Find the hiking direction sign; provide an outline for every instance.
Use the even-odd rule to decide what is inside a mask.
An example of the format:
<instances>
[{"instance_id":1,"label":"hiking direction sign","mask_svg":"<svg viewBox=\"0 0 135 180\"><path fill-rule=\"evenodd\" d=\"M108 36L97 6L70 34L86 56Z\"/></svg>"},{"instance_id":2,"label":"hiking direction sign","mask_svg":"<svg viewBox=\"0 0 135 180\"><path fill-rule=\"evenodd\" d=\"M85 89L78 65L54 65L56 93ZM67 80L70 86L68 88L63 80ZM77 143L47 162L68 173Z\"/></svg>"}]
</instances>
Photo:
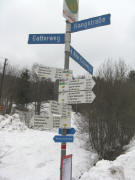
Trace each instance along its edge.
<instances>
[{"instance_id":1,"label":"hiking direction sign","mask_svg":"<svg viewBox=\"0 0 135 180\"><path fill-rule=\"evenodd\" d=\"M72 104L77 104L88 103L92 103L94 100L96 96L95 95L93 92L94 91L89 90L91 91L77 91L69 92L59 93L59 103Z\"/></svg>"},{"instance_id":2,"label":"hiking direction sign","mask_svg":"<svg viewBox=\"0 0 135 180\"><path fill-rule=\"evenodd\" d=\"M76 79L68 81L60 81L59 84L59 92L63 92L74 91L79 91L92 90L93 86L94 88L95 82L92 78L88 78L90 79Z\"/></svg>"},{"instance_id":3,"label":"hiking direction sign","mask_svg":"<svg viewBox=\"0 0 135 180\"><path fill-rule=\"evenodd\" d=\"M63 15L66 19L67 20L71 23L77 21L78 19L78 14L79 4L79 0L64 0L63 7Z\"/></svg>"},{"instance_id":4,"label":"hiking direction sign","mask_svg":"<svg viewBox=\"0 0 135 180\"><path fill-rule=\"evenodd\" d=\"M45 116L39 115L35 115L34 118L34 126L35 128L48 129L52 129L53 127L53 120L52 116L47 116L43 115Z\"/></svg>"},{"instance_id":5,"label":"hiking direction sign","mask_svg":"<svg viewBox=\"0 0 135 180\"><path fill-rule=\"evenodd\" d=\"M51 79L53 81L57 81L55 80L60 79L67 80L72 78L72 71L70 70L65 70L60 68L48 67L49 66L36 65L33 70L34 70L34 71L37 75L38 77L46 79Z\"/></svg>"},{"instance_id":6,"label":"hiking direction sign","mask_svg":"<svg viewBox=\"0 0 135 180\"><path fill-rule=\"evenodd\" d=\"M71 129L67 129L67 134L75 134L76 130L73 128L69 128ZM60 127L58 133L61 134L62 134L62 129Z\"/></svg>"},{"instance_id":7,"label":"hiking direction sign","mask_svg":"<svg viewBox=\"0 0 135 180\"><path fill-rule=\"evenodd\" d=\"M49 107L50 117L53 113L53 118L55 115L55 119L60 117L60 122L58 127L65 128L71 128L71 113L72 107L70 105L64 104L59 104L58 102L54 101L50 101L49 103Z\"/></svg>"}]
</instances>

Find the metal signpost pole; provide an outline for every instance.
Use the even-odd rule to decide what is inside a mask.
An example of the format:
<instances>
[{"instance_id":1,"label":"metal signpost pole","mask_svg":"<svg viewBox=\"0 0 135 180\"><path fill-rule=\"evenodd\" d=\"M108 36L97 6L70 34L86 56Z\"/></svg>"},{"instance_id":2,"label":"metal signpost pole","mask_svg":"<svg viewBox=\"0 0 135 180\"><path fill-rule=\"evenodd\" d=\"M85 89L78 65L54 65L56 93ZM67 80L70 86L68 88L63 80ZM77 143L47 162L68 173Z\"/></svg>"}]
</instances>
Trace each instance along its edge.
<instances>
[{"instance_id":1,"label":"metal signpost pole","mask_svg":"<svg viewBox=\"0 0 135 180\"><path fill-rule=\"evenodd\" d=\"M64 69L69 69L69 61L70 49L71 35L71 23L67 21L66 22L66 27L65 42L65 56ZM62 162L63 156L67 155L66 154L66 143L61 143L61 164ZM67 133L67 129L62 129L62 135L66 135ZM61 180L61 167L62 163L60 166L60 180Z\"/></svg>"}]
</instances>

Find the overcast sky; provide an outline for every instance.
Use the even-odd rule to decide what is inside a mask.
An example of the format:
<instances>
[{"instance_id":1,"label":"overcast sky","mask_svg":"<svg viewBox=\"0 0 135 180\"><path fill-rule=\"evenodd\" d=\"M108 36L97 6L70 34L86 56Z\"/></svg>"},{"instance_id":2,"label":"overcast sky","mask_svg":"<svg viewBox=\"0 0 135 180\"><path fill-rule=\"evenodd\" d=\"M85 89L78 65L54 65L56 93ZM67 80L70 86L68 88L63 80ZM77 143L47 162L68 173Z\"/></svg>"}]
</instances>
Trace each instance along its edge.
<instances>
[{"instance_id":1,"label":"overcast sky","mask_svg":"<svg viewBox=\"0 0 135 180\"><path fill-rule=\"evenodd\" d=\"M28 34L32 33L37 34L44 33L42 34L51 33L65 33L65 20L62 14L63 8L63 0L0 0L0 61L4 63L4 59L2 57L9 59L10 64L14 64L31 67L32 63L38 63L47 66L63 68L64 66L64 45L27 45L28 38ZM109 25L91 29L84 31L73 33L72 36L71 44L88 62L94 66L94 71L96 71L100 64L102 64L106 59L111 58L114 60L118 60L119 58L123 58L127 64L135 68L135 0L79 0L79 20L87 19L90 18L110 13L111 15L111 24ZM75 62L70 57L70 67L74 72L76 74L80 73L82 75L85 71Z\"/></svg>"}]
</instances>

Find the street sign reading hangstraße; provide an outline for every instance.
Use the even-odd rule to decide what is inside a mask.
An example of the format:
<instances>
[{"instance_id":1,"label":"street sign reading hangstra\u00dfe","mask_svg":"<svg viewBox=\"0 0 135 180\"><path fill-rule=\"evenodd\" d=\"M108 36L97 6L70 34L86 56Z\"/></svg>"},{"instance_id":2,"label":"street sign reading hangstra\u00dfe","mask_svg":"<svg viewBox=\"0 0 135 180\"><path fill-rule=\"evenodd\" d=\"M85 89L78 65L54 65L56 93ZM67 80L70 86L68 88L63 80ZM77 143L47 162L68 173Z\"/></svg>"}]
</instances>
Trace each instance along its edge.
<instances>
[{"instance_id":1,"label":"street sign reading hangstra\u00dfe","mask_svg":"<svg viewBox=\"0 0 135 180\"><path fill-rule=\"evenodd\" d=\"M111 16L110 14L106 14L106 15L99 16L97 17L91 18L84 20L78 21L71 24L71 33L79 31L81 31L89 29L98 27L108 25L110 24L110 16Z\"/></svg>"},{"instance_id":2,"label":"street sign reading hangstra\u00dfe","mask_svg":"<svg viewBox=\"0 0 135 180\"><path fill-rule=\"evenodd\" d=\"M29 34L28 44L64 44L65 42L65 35L63 34Z\"/></svg>"},{"instance_id":3,"label":"street sign reading hangstra\u00dfe","mask_svg":"<svg viewBox=\"0 0 135 180\"><path fill-rule=\"evenodd\" d=\"M93 75L93 66L86 61L74 48L70 46L70 57L71 57L80 65L88 72L92 75Z\"/></svg>"},{"instance_id":4,"label":"street sign reading hangstra\u00dfe","mask_svg":"<svg viewBox=\"0 0 135 180\"><path fill-rule=\"evenodd\" d=\"M67 81L60 81L59 84L59 92L78 91L92 90L93 86L94 88L95 82L92 78L88 78L90 79L78 79Z\"/></svg>"},{"instance_id":5,"label":"street sign reading hangstra\u00dfe","mask_svg":"<svg viewBox=\"0 0 135 180\"><path fill-rule=\"evenodd\" d=\"M94 91L89 90L91 91L78 91L59 93L59 103L71 104L75 104L88 103L92 103L94 100L96 96L95 95L93 92Z\"/></svg>"}]
</instances>

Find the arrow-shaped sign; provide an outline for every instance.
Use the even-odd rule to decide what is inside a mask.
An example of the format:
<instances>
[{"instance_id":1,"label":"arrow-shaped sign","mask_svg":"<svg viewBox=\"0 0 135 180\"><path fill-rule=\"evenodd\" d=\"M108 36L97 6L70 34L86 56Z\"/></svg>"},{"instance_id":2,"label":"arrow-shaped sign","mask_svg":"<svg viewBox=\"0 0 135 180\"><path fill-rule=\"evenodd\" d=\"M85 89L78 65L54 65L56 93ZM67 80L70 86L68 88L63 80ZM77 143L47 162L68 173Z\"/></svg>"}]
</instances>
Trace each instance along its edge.
<instances>
[{"instance_id":1,"label":"arrow-shaped sign","mask_svg":"<svg viewBox=\"0 0 135 180\"><path fill-rule=\"evenodd\" d=\"M76 130L73 128L69 128L71 129L67 129L67 134L75 134ZM59 128L59 132L57 133L62 134L62 130L63 129Z\"/></svg>"},{"instance_id":2,"label":"arrow-shaped sign","mask_svg":"<svg viewBox=\"0 0 135 180\"><path fill-rule=\"evenodd\" d=\"M74 48L70 46L70 56L80 65L87 71L91 74L93 75L93 66L86 61Z\"/></svg>"},{"instance_id":3,"label":"arrow-shaped sign","mask_svg":"<svg viewBox=\"0 0 135 180\"><path fill-rule=\"evenodd\" d=\"M112 15L108 14L105 14L107 15L104 15L96 17L83 20L75 22L71 24L71 30L72 34L74 32L81 31L89 29L98 27L108 25L110 24L110 16Z\"/></svg>"},{"instance_id":4,"label":"arrow-shaped sign","mask_svg":"<svg viewBox=\"0 0 135 180\"><path fill-rule=\"evenodd\" d=\"M74 137L72 136L61 136L57 135L55 136L54 136L53 140L56 142L60 142L64 143L69 142L73 142Z\"/></svg>"},{"instance_id":5,"label":"arrow-shaped sign","mask_svg":"<svg viewBox=\"0 0 135 180\"><path fill-rule=\"evenodd\" d=\"M88 103L92 103L94 100L96 96L95 95L93 92L94 91L76 91L74 92L69 92L59 93L59 95L58 99L59 103L72 104L77 104Z\"/></svg>"},{"instance_id":6,"label":"arrow-shaped sign","mask_svg":"<svg viewBox=\"0 0 135 180\"><path fill-rule=\"evenodd\" d=\"M81 91L92 90L95 84L95 81L91 78L87 79L76 79L68 81L60 81L59 84L59 92L64 92L77 91Z\"/></svg>"}]
</instances>

